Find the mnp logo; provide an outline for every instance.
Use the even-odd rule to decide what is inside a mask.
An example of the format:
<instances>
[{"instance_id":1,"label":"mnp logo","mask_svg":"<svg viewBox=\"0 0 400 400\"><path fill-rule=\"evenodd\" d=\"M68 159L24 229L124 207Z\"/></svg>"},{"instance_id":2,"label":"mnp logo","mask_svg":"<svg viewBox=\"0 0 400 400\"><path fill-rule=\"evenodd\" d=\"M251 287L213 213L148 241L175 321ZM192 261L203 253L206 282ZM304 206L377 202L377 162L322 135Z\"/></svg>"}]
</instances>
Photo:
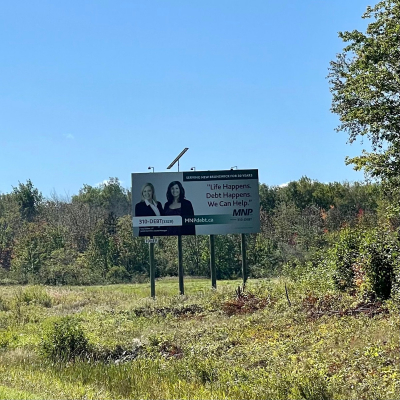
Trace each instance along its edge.
<instances>
[{"instance_id":1,"label":"mnp logo","mask_svg":"<svg viewBox=\"0 0 400 400\"><path fill-rule=\"evenodd\" d=\"M252 214L253 213L253 209L234 209L233 212L233 216L248 216Z\"/></svg>"}]
</instances>

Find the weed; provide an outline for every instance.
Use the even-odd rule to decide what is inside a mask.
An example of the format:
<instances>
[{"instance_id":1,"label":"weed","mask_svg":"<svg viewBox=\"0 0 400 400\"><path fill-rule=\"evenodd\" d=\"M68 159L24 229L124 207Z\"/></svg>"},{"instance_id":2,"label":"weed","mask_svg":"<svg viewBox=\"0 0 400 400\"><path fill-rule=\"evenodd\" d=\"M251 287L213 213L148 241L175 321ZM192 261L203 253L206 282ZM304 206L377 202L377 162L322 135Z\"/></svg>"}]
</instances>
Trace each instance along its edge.
<instances>
[{"instance_id":1,"label":"weed","mask_svg":"<svg viewBox=\"0 0 400 400\"><path fill-rule=\"evenodd\" d=\"M41 353L44 357L49 359L54 362L66 361L70 361L88 354L90 349L89 343L79 322L76 318L69 316L56 319L46 331L40 345L41 349Z\"/></svg>"},{"instance_id":2,"label":"weed","mask_svg":"<svg viewBox=\"0 0 400 400\"><path fill-rule=\"evenodd\" d=\"M32 286L20 291L16 293L17 301L27 304L37 304L47 308L50 308L52 305L52 300L46 291L42 286Z\"/></svg>"},{"instance_id":3,"label":"weed","mask_svg":"<svg viewBox=\"0 0 400 400\"><path fill-rule=\"evenodd\" d=\"M9 311L10 309L10 307L7 301L0 296L0 311Z\"/></svg>"}]
</instances>

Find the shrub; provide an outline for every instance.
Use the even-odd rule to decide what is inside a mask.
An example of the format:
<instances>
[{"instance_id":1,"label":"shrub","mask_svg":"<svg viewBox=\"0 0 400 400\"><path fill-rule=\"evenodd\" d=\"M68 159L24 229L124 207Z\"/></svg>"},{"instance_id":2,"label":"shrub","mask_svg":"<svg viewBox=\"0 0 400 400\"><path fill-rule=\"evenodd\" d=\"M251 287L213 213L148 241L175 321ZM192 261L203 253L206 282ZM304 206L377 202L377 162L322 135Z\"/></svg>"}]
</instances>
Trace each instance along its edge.
<instances>
[{"instance_id":1,"label":"shrub","mask_svg":"<svg viewBox=\"0 0 400 400\"><path fill-rule=\"evenodd\" d=\"M396 233L390 230L380 227L372 229L365 230L345 228L341 231L336 242L328 252L327 261L334 269L333 279L336 285L340 290L353 289L357 289L362 293L376 296L382 299L388 299L393 293L393 296L398 295L400 279L400 245Z\"/></svg>"},{"instance_id":2,"label":"shrub","mask_svg":"<svg viewBox=\"0 0 400 400\"><path fill-rule=\"evenodd\" d=\"M51 257L47 260L45 264L41 269L39 273L40 282L47 285L86 285L103 283L103 280L100 276L99 272L93 270L88 267L85 256L78 256L72 251L64 249L59 249L51 253Z\"/></svg>"},{"instance_id":3,"label":"shrub","mask_svg":"<svg viewBox=\"0 0 400 400\"><path fill-rule=\"evenodd\" d=\"M88 354L90 349L89 343L79 322L75 317L67 316L66 317L62 317L53 322L45 332L40 345L41 349L41 353L44 357L49 359L54 362L58 362L74 360L75 358L84 356Z\"/></svg>"},{"instance_id":4,"label":"shrub","mask_svg":"<svg viewBox=\"0 0 400 400\"><path fill-rule=\"evenodd\" d=\"M28 304L37 304L49 308L52 306L52 299L43 287L39 286L32 286L27 288L20 293L20 302Z\"/></svg>"},{"instance_id":5,"label":"shrub","mask_svg":"<svg viewBox=\"0 0 400 400\"><path fill-rule=\"evenodd\" d=\"M8 303L5 299L0 296L0 311L8 311L10 308Z\"/></svg>"},{"instance_id":6,"label":"shrub","mask_svg":"<svg viewBox=\"0 0 400 400\"><path fill-rule=\"evenodd\" d=\"M400 246L396 234L390 231L384 230L378 228L366 232L360 246L360 257L363 261L366 276L373 292L381 299L388 299L391 294L395 276L395 270L399 270L400 260Z\"/></svg>"},{"instance_id":7,"label":"shrub","mask_svg":"<svg viewBox=\"0 0 400 400\"><path fill-rule=\"evenodd\" d=\"M131 277L127 270L124 267L120 266L113 266L108 272L106 278L110 283L118 283L129 282Z\"/></svg>"},{"instance_id":8,"label":"shrub","mask_svg":"<svg viewBox=\"0 0 400 400\"><path fill-rule=\"evenodd\" d=\"M400 263L396 263L393 270L393 278L392 292L392 297L400 306Z\"/></svg>"},{"instance_id":9,"label":"shrub","mask_svg":"<svg viewBox=\"0 0 400 400\"><path fill-rule=\"evenodd\" d=\"M0 349L4 349L8 347L12 342L16 341L18 336L16 333L9 330L5 330L0 333Z\"/></svg>"},{"instance_id":10,"label":"shrub","mask_svg":"<svg viewBox=\"0 0 400 400\"><path fill-rule=\"evenodd\" d=\"M332 248L328 252L328 259L334 268L335 272L332 276L337 287L342 290L354 288L354 273L353 266L359 255L359 249L362 236L360 230L356 229L346 228L340 232L336 242Z\"/></svg>"}]
</instances>

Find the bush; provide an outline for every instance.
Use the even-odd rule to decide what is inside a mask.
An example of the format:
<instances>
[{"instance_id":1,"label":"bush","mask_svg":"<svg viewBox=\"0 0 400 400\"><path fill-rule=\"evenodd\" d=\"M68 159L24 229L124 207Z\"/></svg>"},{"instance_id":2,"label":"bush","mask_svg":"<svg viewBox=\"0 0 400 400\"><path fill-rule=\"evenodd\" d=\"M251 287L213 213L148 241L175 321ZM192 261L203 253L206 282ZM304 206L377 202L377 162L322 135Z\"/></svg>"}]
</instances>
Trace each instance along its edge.
<instances>
[{"instance_id":1,"label":"bush","mask_svg":"<svg viewBox=\"0 0 400 400\"><path fill-rule=\"evenodd\" d=\"M44 357L49 359L54 362L70 361L88 354L90 350L89 343L79 322L76 318L67 315L66 317L62 317L53 322L45 332L40 345L41 349L41 353Z\"/></svg>"},{"instance_id":2,"label":"bush","mask_svg":"<svg viewBox=\"0 0 400 400\"><path fill-rule=\"evenodd\" d=\"M8 330L4 330L6 331L2 331L0 337L0 349L5 349L12 343L17 340L18 336L15 332Z\"/></svg>"},{"instance_id":3,"label":"bush","mask_svg":"<svg viewBox=\"0 0 400 400\"><path fill-rule=\"evenodd\" d=\"M39 273L39 279L41 283L48 285L86 285L104 283L98 271L94 271L88 267L84 256L77 256L73 251L65 249L60 249L52 252L50 257L41 269Z\"/></svg>"},{"instance_id":4,"label":"bush","mask_svg":"<svg viewBox=\"0 0 400 400\"><path fill-rule=\"evenodd\" d=\"M31 286L22 291L19 295L21 303L32 304L37 304L47 308L50 308L52 305L52 299L43 287L39 286Z\"/></svg>"},{"instance_id":5,"label":"bush","mask_svg":"<svg viewBox=\"0 0 400 400\"><path fill-rule=\"evenodd\" d=\"M120 266L113 266L108 272L106 278L110 283L120 283L129 282L131 277L127 270L124 267Z\"/></svg>"},{"instance_id":6,"label":"bush","mask_svg":"<svg viewBox=\"0 0 400 400\"><path fill-rule=\"evenodd\" d=\"M8 302L0 296L0 311L9 311L10 308Z\"/></svg>"},{"instance_id":7,"label":"bush","mask_svg":"<svg viewBox=\"0 0 400 400\"><path fill-rule=\"evenodd\" d=\"M400 305L400 263L396 263L394 267L393 274L393 281L392 290L391 294L393 299Z\"/></svg>"},{"instance_id":8,"label":"bush","mask_svg":"<svg viewBox=\"0 0 400 400\"><path fill-rule=\"evenodd\" d=\"M359 229L352 229L347 227L340 232L336 242L332 248L328 252L328 262L330 261L335 271L333 278L337 287L342 290L350 289L355 287L354 278L355 276L353 266L359 256L359 249L362 235Z\"/></svg>"},{"instance_id":9,"label":"bush","mask_svg":"<svg viewBox=\"0 0 400 400\"><path fill-rule=\"evenodd\" d=\"M352 289L357 290L364 294L368 293L383 299L387 299L393 294L394 297L399 295L400 271L400 245L396 233L387 229L380 227L366 230L345 228L340 233L337 241L328 252L327 261L334 269L333 279L336 285L340 290Z\"/></svg>"},{"instance_id":10,"label":"bush","mask_svg":"<svg viewBox=\"0 0 400 400\"><path fill-rule=\"evenodd\" d=\"M381 299L388 299L391 294L395 276L395 270L399 271L400 259L400 248L397 236L394 232L383 230L379 228L366 232L360 246L360 258L364 267L367 280L373 292Z\"/></svg>"},{"instance_id":11,"label":"bush","mask_svg":"<svg viewBox=\"0 0 400 400\"><path fill-rule=\"evenodd\" d=\"M326 254L321 251L314 254L309 261L303 262L296 260L289 261L282 267L282 275L295 282L297 286L303 285L307 287L307 291L320 292L324 293L330 290L335 290L335 283L333 279L334 270L331 263L326 260Z\"/></svg>"}]
</instances>

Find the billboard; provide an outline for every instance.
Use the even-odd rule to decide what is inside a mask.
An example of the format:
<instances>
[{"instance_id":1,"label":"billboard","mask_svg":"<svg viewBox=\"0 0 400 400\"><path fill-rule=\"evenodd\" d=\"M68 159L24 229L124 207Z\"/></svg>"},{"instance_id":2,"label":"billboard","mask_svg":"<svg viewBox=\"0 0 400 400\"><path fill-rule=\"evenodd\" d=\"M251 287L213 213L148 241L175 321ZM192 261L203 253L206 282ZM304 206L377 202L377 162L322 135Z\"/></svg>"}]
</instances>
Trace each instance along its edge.
<instances>
[{"instance_id":1,"label":"billboard","mask_svg":"<svg viewBox=\"0 0 400 400\"><path fill-rule=\"evenodd\" d=\"M186 172L142 173L132 173L133 232L135 236L157 236L247 233L255 233L260 231L259 202L259 192L258 169L249 170L194 171Z\"/></svg>"}]
</instances>

